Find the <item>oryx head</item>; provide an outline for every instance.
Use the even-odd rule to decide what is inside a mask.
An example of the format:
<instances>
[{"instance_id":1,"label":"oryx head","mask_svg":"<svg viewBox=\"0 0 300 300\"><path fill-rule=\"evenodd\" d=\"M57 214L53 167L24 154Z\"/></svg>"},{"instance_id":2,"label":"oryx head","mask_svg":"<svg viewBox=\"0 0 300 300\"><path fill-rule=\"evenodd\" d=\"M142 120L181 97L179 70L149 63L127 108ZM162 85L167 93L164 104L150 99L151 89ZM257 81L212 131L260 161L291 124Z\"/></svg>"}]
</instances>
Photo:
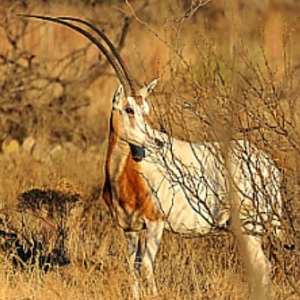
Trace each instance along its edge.
<instances>
[{"instance_id":1,"label":"oryx head","mask_svg":"<svg viewBox=\"0 0 300 300\"><path fill-rule=\"evenodd\" d=\"M153 140L150 135L151 130L145 119L149 114L150 109L146 99L149 94L153 89L157 83L157 80L153 80L151 83L145 86L138 91L136 95L132 95L126 96L124 88L121 84L116 91L113 98L112 108L113 112L112 117L117 120L113 122L114 130L117 130L119 138L128 143L140 147L145 147L150 146Z\"/></svg>"},{"instance_id":2,"label":"oryx head","mask_svg":"<svg viewBox=\"0 0 300 300\"><path fill-rule=\"evenodd\" d=\"M145 121L145 117L149 114L149 106L146 99L157 83L157 80L152 81L151 83L141 88L138 87L116 48L104 33L93 25L86 21L77 18L69 17L57 17L57 18L35 15L23 15L21 16L40 19L61 24L70 28L78 32L90 40L106 57L113 68L121 84L115 93L112 105L112 124L113 128L117 133L119 138L130 145L133 153L138 154L142 152L139 148L154 145L154 139L149 136L150 128ZM88 27L93 32L90 32L76 25L76 23Z\"/></svg>"}]
</instances>

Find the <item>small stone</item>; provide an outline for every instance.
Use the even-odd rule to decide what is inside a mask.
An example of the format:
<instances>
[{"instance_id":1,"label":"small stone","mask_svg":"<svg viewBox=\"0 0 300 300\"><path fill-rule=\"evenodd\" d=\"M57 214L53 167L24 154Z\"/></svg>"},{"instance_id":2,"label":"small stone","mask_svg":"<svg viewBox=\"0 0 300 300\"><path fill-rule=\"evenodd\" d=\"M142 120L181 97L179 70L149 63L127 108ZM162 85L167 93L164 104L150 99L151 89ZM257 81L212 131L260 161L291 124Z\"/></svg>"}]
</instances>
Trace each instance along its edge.
<instances>
[{"instance_id":1,"label":"small stone","mask_svg":"<svg viewBox=\"0 0 300 300\"><path fill-rule=\"evenodd\" d=\"M54 157L58 155L62 152L62 148L61 145L55 145L54 147L49 150L49 155L50 153L51 157Z\"/></svg>"},{"instance_id":2,"label":"small stone","mask_svg":"<svg viewBox=\"0 0 300 300\"><path fill-rule=\"evenodd\" d=\"M2 150L4 154L16 153L20 151L20 145L18 141L14 139L12 139L8 138L4 140L2 144Z\"/></svg>"},{"instance_id":3,"label":"small stone","mask_svg":"<svg viewBox=\"0 0 300 300\"><path fill-rule=\"evenodd\" d=\"M47 161L49 156L48 150L46 146L43 142L39 142L37 140L33 148L32 153L33 158L38 161L43 162Z\"/></svg>"},{"instance_id":4,"label":"small stone","mask_svg":"<svg viewBox=\"0 0 300 300\"><path fill-rule=\"evenodd\" d=\"M23 142L22 146L23 150L27 152L28 153L32 154L33 149L35 144L35 139L32 137L27 137Z\"/></svg>"}]
</instances>

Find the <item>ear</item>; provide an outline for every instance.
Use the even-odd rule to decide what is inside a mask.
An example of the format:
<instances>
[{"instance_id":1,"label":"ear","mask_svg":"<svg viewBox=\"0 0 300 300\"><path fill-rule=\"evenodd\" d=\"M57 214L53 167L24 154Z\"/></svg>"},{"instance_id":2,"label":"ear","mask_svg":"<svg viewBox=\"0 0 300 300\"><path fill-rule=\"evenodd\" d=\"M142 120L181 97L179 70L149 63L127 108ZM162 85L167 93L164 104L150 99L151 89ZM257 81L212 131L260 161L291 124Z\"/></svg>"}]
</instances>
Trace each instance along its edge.
<instances>
[{"instance_id":1,"label":"ear","mask_svg":"<svg viewBox=\"0 0 300 300\"><path fill-rule=\"evenodd\" d=\"M158 79L154 79L151 83L145 86L141 89L140 89L139 93L141 97L142 96L143 99L146 99L148 95L152 92L156 85L158 81Z\"/></svg>"},{"instance_id":2,"label":"ear","mask_svg":"<svg viewBox=\"0 0 300 300\"><path fill-rule=\"evenodd\" d=\"M116 91L113 97L113 99L112 106L113 110L122 110L122 105L125 94L124 96L124 89L122 85L120 85Z\"/></svg>"}]
</instances>

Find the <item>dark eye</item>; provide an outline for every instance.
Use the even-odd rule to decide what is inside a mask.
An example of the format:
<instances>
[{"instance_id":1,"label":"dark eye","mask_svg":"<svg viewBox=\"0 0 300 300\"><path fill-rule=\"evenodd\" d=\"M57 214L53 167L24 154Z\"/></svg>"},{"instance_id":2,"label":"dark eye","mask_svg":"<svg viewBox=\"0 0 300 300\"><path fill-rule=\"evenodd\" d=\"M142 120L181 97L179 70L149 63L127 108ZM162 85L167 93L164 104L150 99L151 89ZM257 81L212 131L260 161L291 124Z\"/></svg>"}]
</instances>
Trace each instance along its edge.
<instances>
[{"instance_id":1,"label":"dark eye","mask_svg":"<svg viewBox=\"0 0 300 300\"><path fill-rule=\"evenodd\" d=\"M129 114L134 115L134 111L131 107L127 107L125 110L127 114Z\"/></svg>"}]
</instances>

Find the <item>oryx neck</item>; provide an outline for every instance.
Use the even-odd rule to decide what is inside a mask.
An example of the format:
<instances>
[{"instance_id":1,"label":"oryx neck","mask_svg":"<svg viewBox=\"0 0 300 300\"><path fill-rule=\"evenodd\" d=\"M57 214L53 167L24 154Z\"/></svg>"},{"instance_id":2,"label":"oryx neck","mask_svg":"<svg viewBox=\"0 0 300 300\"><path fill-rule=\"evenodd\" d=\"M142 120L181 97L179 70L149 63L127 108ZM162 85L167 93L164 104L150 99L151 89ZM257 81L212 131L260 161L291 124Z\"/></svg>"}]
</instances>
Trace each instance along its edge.
<instances>
[{"instance_id":1,"label":"oryx neck","mask_svg":"<svg viewBox=\"0 0 300 300\"><path fill-rule=\"evenodd\" d=\"M119 138L117 133L111 130L110 133L108 143L107 159L106 161L107 167L106 165L108 172L109 170L110 176L118 177L118 173L121 173L125 166L126 161L130 155L130 149L129 144Z\"/></svg>"}]
</instances>

